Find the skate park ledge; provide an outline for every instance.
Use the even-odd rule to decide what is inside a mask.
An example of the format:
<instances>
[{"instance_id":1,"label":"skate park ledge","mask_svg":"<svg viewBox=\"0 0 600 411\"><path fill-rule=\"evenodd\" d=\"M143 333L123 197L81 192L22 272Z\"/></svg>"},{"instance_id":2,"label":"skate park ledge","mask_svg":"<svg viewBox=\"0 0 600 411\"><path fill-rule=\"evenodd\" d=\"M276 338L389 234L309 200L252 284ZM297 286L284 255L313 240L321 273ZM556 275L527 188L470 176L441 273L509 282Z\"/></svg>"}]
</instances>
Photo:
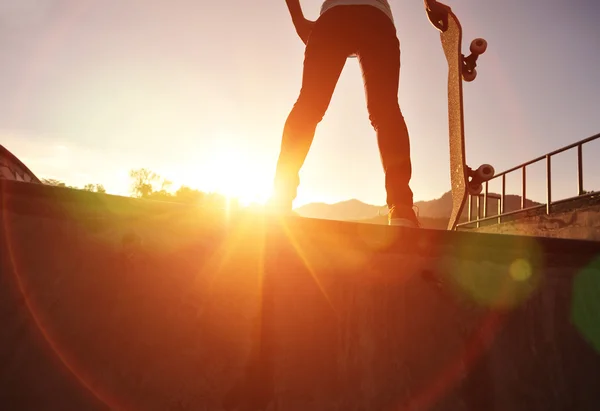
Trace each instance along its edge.
<instances>
[{"instance_id":1,"label":"skate park ledge","mask_svg":"<svg viewBox=\"0 0 600 411\"><path fill-rule=\"evenodd\" d=\"M353 410L382 409L488 410L496 409L527 410L597 409L600 399L596 383L600 377L600 242L498 234L403 228L229 211L109 195L0 179L0 269L0 319L3 324L0 400L6 409L99 410L103 409L188 410L206 409Z\"/></svg>"}]
</instances>

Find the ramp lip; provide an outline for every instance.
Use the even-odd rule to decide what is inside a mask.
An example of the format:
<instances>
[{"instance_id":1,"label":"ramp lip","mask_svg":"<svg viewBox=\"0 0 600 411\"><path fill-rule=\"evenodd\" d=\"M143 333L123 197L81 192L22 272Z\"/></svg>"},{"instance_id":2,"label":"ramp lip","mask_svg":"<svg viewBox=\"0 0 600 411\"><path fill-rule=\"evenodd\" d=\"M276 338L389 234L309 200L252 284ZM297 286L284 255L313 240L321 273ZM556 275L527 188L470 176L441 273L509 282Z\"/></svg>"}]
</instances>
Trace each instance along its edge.
<instances>
[{"instance_id":1,"label":"ramp lip","mask_svg":"<svg viewBox=\"0 0 600 411\"><path fill-rule=\"evenodd\" d=\"M256 219L256 223L277 231L282 226L304 236L317 238L322 237L324 232L334 233L355 245L365 244L365 238L376 238L383 235L395 238L380 252L430 254L435 253L443 248L458 248L470 255L478 255L471 250L478 248L485 251L485 255L494 255L493 249L502 254L509 251L518 252L520 248L533 243L549 257L564 258L573 255L583 258L587 256L600 257L600 242L583 239L568 239L544 237L522 236L507 234L441 230L420 228L415 229L382 225L291 216L280 218L261 217L251 212L236 213L236 219L252 218ZM1 215L8 211L18 214L36 215L54 218L92 218L115 218L139 214L165 214L171 218L178 218L181 212L192 211L197 213L199 220L206 218L206 226L219 227L218 221L223 213L220 209L198 207L186 204L139 199L123 196L88 192L76 189L0 179L0 190L2 197L0 204ZM81 206L82 213L77 213L78 217L69 216L65 209L73 209ZM223 223L223 230L230 230L230 224ZM127 207L127 213L120 210Z\"/></svg>"}]
</instances>

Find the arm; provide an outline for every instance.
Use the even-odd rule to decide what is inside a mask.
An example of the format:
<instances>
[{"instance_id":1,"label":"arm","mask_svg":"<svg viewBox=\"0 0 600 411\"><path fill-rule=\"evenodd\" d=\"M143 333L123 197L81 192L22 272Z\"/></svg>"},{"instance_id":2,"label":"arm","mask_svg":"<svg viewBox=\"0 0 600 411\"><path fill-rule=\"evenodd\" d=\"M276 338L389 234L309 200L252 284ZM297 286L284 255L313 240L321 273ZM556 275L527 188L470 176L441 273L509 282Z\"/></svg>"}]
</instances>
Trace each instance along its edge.
<instances>
[{"instance_id":1,"label":"arm","mask_svg":"<svg viewBox=\"0 0 600 411\"><path fill-rule=\"evenodd\" d=\"M302 11L300 3L300 0L286 0L286 3L291 16L294 23L295 24L300 21L305 20L305 18Z\"/></svg>"},{"instance_id":2,"label":"arm","mask_svg":"<svg viewBox=\"0 0 600 411\"><path fill-rule=\"evenodd\" d=\"M285 0L297 33L303 42L306 44L307 42L315 22L306 19L303 14L300 4L300 0Z\"/></svg>"}]
</instances>

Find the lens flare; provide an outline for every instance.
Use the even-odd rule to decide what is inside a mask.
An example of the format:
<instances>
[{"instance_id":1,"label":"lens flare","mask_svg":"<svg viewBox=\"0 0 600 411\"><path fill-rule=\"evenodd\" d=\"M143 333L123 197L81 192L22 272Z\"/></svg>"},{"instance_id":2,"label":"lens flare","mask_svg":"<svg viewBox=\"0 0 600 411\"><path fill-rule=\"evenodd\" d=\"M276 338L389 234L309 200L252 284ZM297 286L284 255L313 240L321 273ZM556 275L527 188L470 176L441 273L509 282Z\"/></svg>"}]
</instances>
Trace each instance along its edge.
<instances>
[{"instance_id":1,"label":"lens flare","mask_svg":"<svg viewBox=\"0 0 600 411\"><path fill-rule=\"evenodd\" d=\"M514 261L509 268L509 272L512 278L517 281L527 281L532 275L532 268L528 261L522 258L519 258Z\"/></svg>"},{"instance_id":2,"label":"lens flare","mask_svg":"<svg viewBox=\"0 0 600 411\"><path fill-rule=\"evenodd\" d=\"M577 275L574 280L572 295L571 317L574 325L583 337L594 349L598 353L600 353L600 301L597 296L600 295L600 258L597 258L580 272Z\"/></svg>"}]
</instances>

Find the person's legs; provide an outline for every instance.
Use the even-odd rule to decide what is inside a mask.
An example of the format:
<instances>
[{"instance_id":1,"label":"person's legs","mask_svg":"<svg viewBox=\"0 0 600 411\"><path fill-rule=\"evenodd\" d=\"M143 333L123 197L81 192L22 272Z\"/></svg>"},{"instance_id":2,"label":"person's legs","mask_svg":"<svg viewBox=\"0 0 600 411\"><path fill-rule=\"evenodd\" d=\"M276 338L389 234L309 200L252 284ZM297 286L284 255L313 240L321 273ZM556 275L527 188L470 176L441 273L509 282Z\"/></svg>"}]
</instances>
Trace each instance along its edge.
<instances>
[{"instance_id":1,"label":"person's legs","mask_svg":"<svg viewBox=\"0 0 600 411\"><path fill-rule=\"evenodd\" d=\"M385 186L387 194L387 204L394 214L391 218L403 218L415 220L413 205L413 193L409 186L412 170L410 155L410 146L408 130L398 103L398 96L400 69L400 47L393 22L382 12L372 7L362 9L360 24L358 28L358 56L362 71L370 121L376 131L381 159L385 175Z\"/></svg>"},{"instance_id":2,"label":"person's legs","mask_svg":"<svg viewBox=\"0 0 600 411\"><path fill-rule=\"evenodd\" d=\"M276 207L287 211L291 211L293 201L296 197L300 170L303 165L313 140L318 123L322 120L329 105L333 93L349 52L350 43L347 36L348 25L344 23L345 13L335 8L323 14L317 21L306 47L301 88L299 96L288 117L284 127L280 151L275 174L273 202Z\"/></svg>"}]
</instances>

